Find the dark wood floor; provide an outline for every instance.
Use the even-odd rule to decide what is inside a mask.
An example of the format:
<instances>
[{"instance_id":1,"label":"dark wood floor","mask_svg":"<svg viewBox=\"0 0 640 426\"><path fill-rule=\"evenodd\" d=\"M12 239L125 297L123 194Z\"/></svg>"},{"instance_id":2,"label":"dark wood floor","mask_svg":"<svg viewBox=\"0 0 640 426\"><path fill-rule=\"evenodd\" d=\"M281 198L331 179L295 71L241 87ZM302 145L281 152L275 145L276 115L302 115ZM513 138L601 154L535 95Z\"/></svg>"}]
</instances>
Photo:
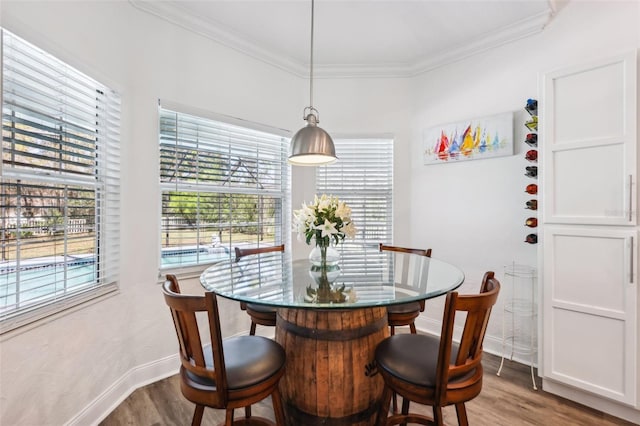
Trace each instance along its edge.
<instances>
[{"instance_id":1,"label":"dark wood floor","mask_svg":"<svg viewBox=\"0 0 640 426\"><path fill-rule=\"evenodd\" d=\"M500 377L495 374L499 365L500 358L484 353L485 378L482 393L467 405L470 424L476 426L591 426L630 426L634 424L613 417L545 392L541 390L536 391L532 389L529 368L520 364L506 361ZM173 376L137 390L115 409L100 425L109 426L134 425L138 426L185 425L190 424L194 406L183 398L180 392L178 376ZM202 425L219 424L225 420L223 410L206 409ZM273 419L270 399L253 406L252 414ZM449 425L458 425L454 408L448 406L444 411L445 423ZM423 412L430 413L430 407L420 407Z\"/></svg>"}]
</instances>

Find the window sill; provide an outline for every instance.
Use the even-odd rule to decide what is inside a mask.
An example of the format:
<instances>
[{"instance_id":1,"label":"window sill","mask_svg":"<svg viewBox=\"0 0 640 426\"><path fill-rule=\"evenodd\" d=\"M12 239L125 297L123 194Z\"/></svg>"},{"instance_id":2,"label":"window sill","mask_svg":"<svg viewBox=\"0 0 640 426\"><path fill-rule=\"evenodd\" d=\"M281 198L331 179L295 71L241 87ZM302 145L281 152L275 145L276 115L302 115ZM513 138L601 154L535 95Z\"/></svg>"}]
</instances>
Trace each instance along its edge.
<instances>
[{"instance_id":1,"label":"window sill","mask_svg":"<svg viewBox=\"0 0 640 426\"><path fill-rule=\"evenodd\" d=\"M62 317L68 314L85 308L113 296L119 294L119 289L116 283L107 285L44 306L0 320L0 341L4 340L18 334L25 332Z\"/></svg>"}]
</instances>

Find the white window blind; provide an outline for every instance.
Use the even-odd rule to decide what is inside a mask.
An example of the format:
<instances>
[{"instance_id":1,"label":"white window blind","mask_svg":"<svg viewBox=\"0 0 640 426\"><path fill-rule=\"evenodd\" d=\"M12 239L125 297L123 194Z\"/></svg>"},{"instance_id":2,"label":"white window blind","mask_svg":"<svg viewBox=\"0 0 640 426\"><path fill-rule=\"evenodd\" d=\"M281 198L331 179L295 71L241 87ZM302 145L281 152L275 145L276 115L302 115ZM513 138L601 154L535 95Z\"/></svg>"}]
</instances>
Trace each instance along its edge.
<instances>
[{"instance_id":1,"label":"white window blind","mask_svg":"<svg viewBox=\"0 0 640 426\"><path fill-rule=\"evenodd\" d=\"M119 118L120 112L119 97L113 91L61 61L7 31L2 29L2 174L0 186L0 318L4 331L116 289L119 273Z\"/></svg>"},{"instance_id":2,"label":"white window blind","mask_svg":"<svg viewBox=\"0 0 640 426\"><path fill-rule=\"evenodd\" d=\"M348 270L353 271L353 276L347 277L351 281L370 279L372 275L382 274L387 265L378 251L378 242L391 243L393 234L392 222L393 214L393 140L380 138L344 139L335 138L334 142L339 159L336 163L316 168L316 192L334 195L347 203L352 210L352 218L358 230L355 239L346 239L337 247L341 254L343 264L349 264L349 268L343 268L343 274ZM363 252L371 258L380 259L380 262L366 262L367 270L363 269L365 264L361 262Z\"/></svg>"},{"instance_id":3,"label":"white window blind","mask_svg":"<svg viewBox=\"0 0 640 426\"><path fill-rule=\"evenodd\" d=\"M232 255L234 246L268 246L284 243L283 230L289 230L289 177L286 159L288 141L283 134L256 129L249 123L238 124L212 118L208 116L184 113L161 107L159 112L160 118L159 144L160 154L160 179L162 191L161 248L161 269L207 264Z\"/></svg>"}]
</instances>

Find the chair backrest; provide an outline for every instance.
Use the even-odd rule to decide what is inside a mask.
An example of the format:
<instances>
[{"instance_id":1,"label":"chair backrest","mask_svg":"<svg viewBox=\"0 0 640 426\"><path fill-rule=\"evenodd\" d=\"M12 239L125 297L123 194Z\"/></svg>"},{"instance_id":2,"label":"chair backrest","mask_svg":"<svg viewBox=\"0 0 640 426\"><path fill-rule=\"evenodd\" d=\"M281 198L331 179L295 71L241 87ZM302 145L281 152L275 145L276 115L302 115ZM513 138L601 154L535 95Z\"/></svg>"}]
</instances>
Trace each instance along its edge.
<instances>
[{"instance_id":1,"label":"chair backrest","mask_svg":"<svg viewBox=\"0 0 640 426\"><path fill-rule=\"evenodd\" d=\"M431 257L432 249L422 249L406 248L397 246L387 245L380 243L379 248L380 251L392 251L405 253L409 253L421 255Z\"/></svg>"},{"instance_id":2,"label":"chair backrest","mask_svg":"<svg viewBox=\"0 0 640 426\"><path fill-rule=\"evenodd\" d=\"M273 252L283 252L285 247L283 243L282 245L253 248L243 248L235 247L235 256L236 254L235 262L237 262L244 256L257 254Z\"/></svg>"},{"instance_id":3,"label":"chair backrest","mask_svg":"<svg viewBox=\"0 0 640 426\"><path fill-rule=\"evenodd\" d=\"M216 392L211 393L212 405L225 406L227 399L227 384L221 335L219 313L215 294L207 291L204 296L186 295L181 294L176 277L172 275L167 275L167 279L163 285L163 290L165 302L169 306L175 327L179 344L181 364L183 368L193 374L215 382ZM208 325L211 342L211 349L213 357L213 365L206 366L205 351L196 314L200 312L207 312Z\"/></svg>"},{"instance_id":4,"label":"chair backrest","mask_svg":"<svg viewBox=\"0 0 640 426\"><path fill-rule=\"evenodd\" d=\"M482 368L481 363L483 342L492 307L496 303L500 289L500 282L494 278L494 272L489 271L484 274L479 295L460 295L456 292L448 293L445 304L437 368L436 393L436 399L444 403L448 384L450 380L463 377L475 371L470 380L482 379ZM451 356L455 317L458 311L466 312L466 319L454 363L451 363Z\"/></svg>"},{"instance_id":5,"label":"chair backrest","mask_svg":"<svg viewBox=\"0 0 640 426\"><path fill-rule=\"evenodd\" d=\"M422 256L431 257L432 252L431 248L425 250L425 249L406 248L397 246L387 245L380 243L379 246L379 251L391 251L395 252L416 254ZM409 259L404 259L404 263L402 266L402 272L401 270L402 277L401 279L402 283L406 283L406 276L408 272L408 267ZM420 312L423 312L425 309L425 300L419 301L420 308Z\"/></svg>"}]
</instances>

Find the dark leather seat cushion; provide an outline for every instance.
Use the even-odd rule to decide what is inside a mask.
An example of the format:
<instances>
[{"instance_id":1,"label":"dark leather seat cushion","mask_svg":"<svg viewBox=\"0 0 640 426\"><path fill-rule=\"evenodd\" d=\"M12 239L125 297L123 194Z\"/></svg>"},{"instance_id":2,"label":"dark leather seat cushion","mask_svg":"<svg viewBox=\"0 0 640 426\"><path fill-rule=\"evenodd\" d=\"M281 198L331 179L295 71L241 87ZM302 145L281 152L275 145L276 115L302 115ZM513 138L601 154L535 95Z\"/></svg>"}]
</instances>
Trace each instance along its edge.
<instances>
[{"instance_id":1,"label":"dark leather seat cushion","mask_svg":"<svg viewBox=\"0 0 640 426\"><path fill-rule=\"evenodd\" d=\"M413 312L420 311L421 307L420 302L411 302L407 303L392 305L387 307L387 312L391 314L401 314Z\"/></svg>"},{"instance_id":2,"label":"dark leather seat cushion","mask_svg":"<svg viewBox=\"0 0 640 426\"><path fill-rule=\"evenodd\" d=\"M228 386L231 390L244 388L261 382L271 377L284 367L286 357L284 349L275 341L261 336L239 336L223 339L223 347ZM207 378L199 376L187 371L187 376L197 385L215 387L215 382ZM213 368L213 357L210 345L205 345L205 360L207 367Z\"/></svg>"},{"instance_id":3,"label":"dark leather seat cushion","mask_svg":"<svg viewBox=\"0 0 640 426\"><path fill-rule=\"evenodd\" d=\"M436 379L436 370L440 340L438 336L411 334L398 334L385 339L377 346L375 356L378 368L384 370L406 382L423 387L434 388ZM458 351L458 345L454 343L452 349L451 362L455 362L455 357Z\"/></svg>"},{"instance_id":4,"label":"dark leather seat cushion","mask_svg":"<svg viewBox=\"0 0 640 426\"><path fill-rule=\"evenodd\" d=\"M274 314L278 311L275 307L266 305L250 303L246 304L247 309L249 309L253 311L264 313L272 313Z\"/></svg>"}]
</instances>

